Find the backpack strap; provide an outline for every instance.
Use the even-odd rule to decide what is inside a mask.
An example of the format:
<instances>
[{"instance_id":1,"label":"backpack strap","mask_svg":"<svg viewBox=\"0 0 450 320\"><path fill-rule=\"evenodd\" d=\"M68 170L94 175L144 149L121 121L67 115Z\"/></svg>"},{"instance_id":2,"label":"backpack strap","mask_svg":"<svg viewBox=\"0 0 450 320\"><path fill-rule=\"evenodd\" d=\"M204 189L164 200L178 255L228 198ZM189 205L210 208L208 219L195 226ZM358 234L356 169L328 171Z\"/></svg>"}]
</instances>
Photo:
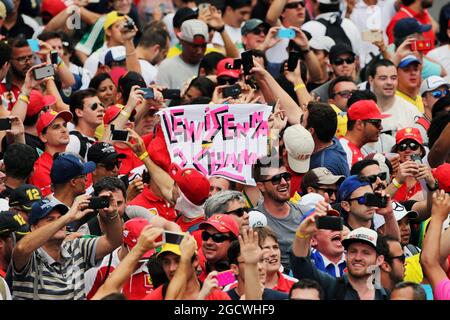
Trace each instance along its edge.
<instances>
[{"instance_id":1,"label":"backpack strap","mask_svg":"<svg viewBox=\"0 0 450 320\"><path fill-rule=\"evenodd\" d=\"M79 155L83 158L85 158L87 150L87 144L90 143L89 139L82 135L79 131L75 130L69 132L70 135L74 135L75 136L79 139L80 143L80 148Z\"/></svg>"},{"instance_id":2,"label":"backpack strap","mask_svg":"<svg viewBox=\"0 0 450 320\"><path fill-rule=\"evenodd\" d=\"M113 253L111 252L109 255L109 259L107 268L104 279L103 278L102 285L103 285L110 273L111 266L112 262L112 257Z\"/></svg>"}]
</instances>

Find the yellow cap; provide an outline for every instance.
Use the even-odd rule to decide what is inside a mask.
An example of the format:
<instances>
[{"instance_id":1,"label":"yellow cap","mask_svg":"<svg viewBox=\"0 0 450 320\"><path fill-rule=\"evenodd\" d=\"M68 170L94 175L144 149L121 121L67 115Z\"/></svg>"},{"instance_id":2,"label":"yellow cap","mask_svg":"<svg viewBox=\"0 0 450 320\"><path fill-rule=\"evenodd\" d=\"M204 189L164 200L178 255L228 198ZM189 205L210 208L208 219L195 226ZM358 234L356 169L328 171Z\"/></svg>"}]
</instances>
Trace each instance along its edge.
<instances>
[{"instance_id":1,"label":"yellow cap","mask_svg":"<svg viewBox=\"0 0 450 320\"><path fill-rule=\"evenodd\" d=\"M4 3L0 1L0 17L1 19L5 19L7 15L6 7Z\"/></svg>"},{"instance_id":2,"label":"yellow cap","mask_svg":"<svg viewBox=\"0 0 450 320\"><path fill-rule=\"evenodd\" d=\"M106 18L103 26L104 30L106 30L112 25L118 21L128 18L128 16L127 15L123 15L116 11L112 11L106 15Z\"/></svg>"},{"instance_id":3,"label":"yellow cap","mask_svg":"<svg viewBox=\"0 0 450 320\"><path fill-rule=\"evenodd\" d=\"M161 251L157 254L157 258L158 257L163 253L166 252L170 252L176 254L176 255L181 256L180 246L175 244L167 243L165 243L162 247Z\"/></svg>"}]
</instances>

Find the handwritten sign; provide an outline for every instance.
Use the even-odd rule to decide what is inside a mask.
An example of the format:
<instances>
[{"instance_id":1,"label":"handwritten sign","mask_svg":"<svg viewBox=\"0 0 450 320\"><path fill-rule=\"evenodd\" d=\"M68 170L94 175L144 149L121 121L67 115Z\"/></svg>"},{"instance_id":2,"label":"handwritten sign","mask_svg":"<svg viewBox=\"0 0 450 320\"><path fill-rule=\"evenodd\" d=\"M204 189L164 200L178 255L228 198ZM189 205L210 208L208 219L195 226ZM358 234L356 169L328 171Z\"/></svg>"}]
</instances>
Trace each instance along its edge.
<instances>
[{"instance_id":1,"label":"handwritten sign","mask_svg":"<svg viewBox=\"0 0 450 320\"><path fill-rule=\"evenodd\" d=\"M230 180L249 185L255 185L252 175L252 166L259 157L267 155L267 145L269 132L268 120L272 107L260 104L238 105L192 105L167 108L159 112L165 139L172 161L183 167L195 168L207 176L220 176Z\"/></svg>"}]
</instances>

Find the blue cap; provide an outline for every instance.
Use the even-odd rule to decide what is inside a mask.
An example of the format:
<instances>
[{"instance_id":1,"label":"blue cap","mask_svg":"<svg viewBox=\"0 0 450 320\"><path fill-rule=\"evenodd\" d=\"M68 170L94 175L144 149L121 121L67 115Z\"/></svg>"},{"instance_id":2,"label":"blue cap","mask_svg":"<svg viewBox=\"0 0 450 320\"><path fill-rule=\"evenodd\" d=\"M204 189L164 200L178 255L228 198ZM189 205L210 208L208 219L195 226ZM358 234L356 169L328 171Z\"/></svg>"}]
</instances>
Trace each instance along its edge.
<instances>
[{"instance_id":1,"label":"blue cap","mask_svg":"<svg viewBox=\"0 0 450 320\"><path fill-rule=\"evenodd\" d=\"M72 153L67 152L65 153L59 153L53 161L53 163L50 174L51 182L54 184L61 184L65 183L78 176L85 175L94 171L96 167L95 163L91 161L85 163L83 159L79 155Z\"/></svg>"},{"instance_id":2,"label":"blue cap","mask_svg":"<svg viewBox=\"0 0 450 320\"><path fill-rule=\"evenodd\" d=\"M58 203L55 203L57 202L46 199L44 199L40 201L33 204L32 209L28 217L28 221L30 225L34 225L41 219L45 217L55 210L62 214L63 215L69 211L69 209L66 205Z\"/></svg>"},{"instance_id":3,"label":"blue cap","mask_svg":"<svg viewBox=\"0 0 450 320\"><path fill-rule=\"evenodd\" d=\"M422 62L414 55L409 55L405 57L399 62L398 68L405 68L409 66L410 64L415 63L422 64Z\"/></svg>"},{"instance_id":4,"label":"blue cap","mask_svg":"<svg viewBox=\"0 0 450 320\"><path fill-rule=\"evenodd\" d=\"M428 31L431 30L431 24L424 25L419 23L415 18L406 18L398 21L394 27L393 33L395 39L403 39L410 35L414 34L415 33L420 33L420 34Z\"/></svg>"},{"instance_id":5,"label":"blue cap","mask_svg":"<svg viewBox=\"0 0 450 320\"><path fill-rule=\"evenodd\" d=\"M357 189L363 186L370 185L371 185L369 181L364 180L360 180L358 176L354 175L347 177L342 183L339 188L339 197L341 201L343 201L349 199L351 194Z\"/></svg>"}]
</instances>

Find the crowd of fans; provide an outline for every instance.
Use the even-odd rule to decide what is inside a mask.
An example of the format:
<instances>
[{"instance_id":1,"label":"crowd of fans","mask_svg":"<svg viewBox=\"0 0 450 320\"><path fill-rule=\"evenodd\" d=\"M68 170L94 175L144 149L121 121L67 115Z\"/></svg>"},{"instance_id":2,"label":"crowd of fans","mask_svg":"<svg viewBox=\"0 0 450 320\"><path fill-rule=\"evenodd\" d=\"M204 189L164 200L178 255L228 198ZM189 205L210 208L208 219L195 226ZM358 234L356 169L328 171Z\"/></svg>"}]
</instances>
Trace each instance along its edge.
<instances>
[{"instance_id":1,"label":"crowd of fans","mask_svg":"<svg viewBox=\"0 0 450 320\"><path fill-rule=\"evenodd\" d=\"M450 2L442 6L437 20L428 13L432 0L0 0L0 141L0 299L34 300L117 299L150 300L178 299L203 300L450 300ZM245 185L218 175L206 176L195 168L172 163L158 112L174 106L208 105L273 105L269 120L268 153L254 162L251 173L256 185ZM125 133L126 139L113 137Z\"/></svg>"}]
</instances>

